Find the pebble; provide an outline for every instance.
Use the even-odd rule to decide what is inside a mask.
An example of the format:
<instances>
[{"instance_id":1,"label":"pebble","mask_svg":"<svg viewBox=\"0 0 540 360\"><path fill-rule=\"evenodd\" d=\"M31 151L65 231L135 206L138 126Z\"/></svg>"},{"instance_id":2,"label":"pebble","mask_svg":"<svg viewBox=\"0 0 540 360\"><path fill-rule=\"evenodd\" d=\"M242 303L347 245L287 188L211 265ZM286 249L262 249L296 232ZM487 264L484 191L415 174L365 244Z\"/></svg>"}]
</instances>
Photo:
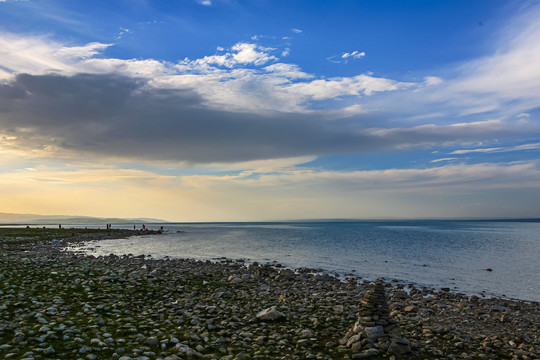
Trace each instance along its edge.
<instances>
[{"instance_id":1,"label":"pebble","mask_svg":"<svg viewBox=\"0 0 540 360\"><path fill-rule=\"evenodd\" d=\"M173 360L188 358L241 360L248 359L384 359L409 358L488 359L498 354L500 358L534 359L539 357L540 304L534 302L469 296L454 293L448 289L438 290L393 282L340 279L334 275L323 274L317 269L287 269L277 264L251 264L234 260L199 261L188 259L152 259L136 256L88 256L61 250L67 245L88 239L76 237L53 243L45 241L0 242L0 269L0 358L13 359L31 358L98 359L160 359Z\"/></svg>"}]
</instances>

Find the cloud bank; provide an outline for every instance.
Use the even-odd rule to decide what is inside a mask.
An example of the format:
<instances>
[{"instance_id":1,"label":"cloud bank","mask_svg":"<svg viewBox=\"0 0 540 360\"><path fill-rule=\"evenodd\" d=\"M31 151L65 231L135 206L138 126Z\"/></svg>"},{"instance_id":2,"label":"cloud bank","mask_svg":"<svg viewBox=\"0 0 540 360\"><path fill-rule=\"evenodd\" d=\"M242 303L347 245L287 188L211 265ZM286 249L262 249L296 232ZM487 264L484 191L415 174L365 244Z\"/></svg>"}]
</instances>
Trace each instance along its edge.
<instances>
[{"instance_id":1,"label":"cloud bank","mask_svg":"<svg viewBox=\"0 0 540 360\"><path fill-rule=\"evenodd\" d=\"M196 163L229 162L317 155L391 150L433 145L449 142L473 142L487 137L520 136L530 131L530 126L520 128L499 122L468 123L448 126L426 125L404 128L377 128L364 126L361 116L356 115L354 121L343 119L328 120L326 116L291 112L258 113L217 110L205 106L203 98L193 89L157 89L149 85L147 80L112 74L80 74L72 76L52 75L17 75L14 80L0 86L0 127L5 137L2 143L3 149L31 151L37 156L75 156L80 153L119 159L157 160Z\"/></svg>"},{"instance_id":2,"label":"cloud bank","mask_svg":"<svg viewBox=\"0 0 540 360\"><path fill-rule=\"evenodd\" d=\"M175 63L151 59L119 59L106 56L107 51L114 44L92 42L85 45L66 45L46 37L0 33L0 146L3 151L28 152L34 156L57 157L97 156L105 158L194 163L225 163L334 154L391 151L424 147L447 146L461 147L539 137L540 123L534 110L540 107L540 73L537 65L540 61L540 48L536 40L540 35L540 27L530 14L509 25L514 34L494 56L474 60L452 70L446 78L427 73L420 81L406 81L365 74L329 78L304 72L298 65L281 62L283 50L242 41L227 48L219 46L217 53L197 59L184 59ZM362 58L366 54L357 50L340 55L341 60ZM540 14L539 6L532 11Z\"/></svg>"}]
</instances>

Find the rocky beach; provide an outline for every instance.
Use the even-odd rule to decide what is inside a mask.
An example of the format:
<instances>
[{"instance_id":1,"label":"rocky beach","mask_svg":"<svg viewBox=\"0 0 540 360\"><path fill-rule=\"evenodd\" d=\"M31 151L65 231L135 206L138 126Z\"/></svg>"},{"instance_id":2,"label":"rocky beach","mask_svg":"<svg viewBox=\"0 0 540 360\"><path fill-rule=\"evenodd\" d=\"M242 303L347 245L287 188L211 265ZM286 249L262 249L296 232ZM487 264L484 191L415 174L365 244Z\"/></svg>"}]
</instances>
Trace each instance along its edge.
<instances>
[{"instance_id":1,"label":"rocky beach","mask_svg":"<svg viewBox=\"0 0 540 360\"><path fill-rule=\"evenodd\" d=\"M396 359L403 358L426 359L536 359L540 354L540 303L496 298L485 298L389 281L369 282L350 275L326 274L316 269L288 269L276 264L247 264L240 260L197 261L188 259L153 259L147 256L89 256L66 250L72 244L94 240L142 235L140 231L122 230L44 229L0 229L0 357L7 359L185 359L190 358L213 359Z\"/></svg>"}]
</instances>

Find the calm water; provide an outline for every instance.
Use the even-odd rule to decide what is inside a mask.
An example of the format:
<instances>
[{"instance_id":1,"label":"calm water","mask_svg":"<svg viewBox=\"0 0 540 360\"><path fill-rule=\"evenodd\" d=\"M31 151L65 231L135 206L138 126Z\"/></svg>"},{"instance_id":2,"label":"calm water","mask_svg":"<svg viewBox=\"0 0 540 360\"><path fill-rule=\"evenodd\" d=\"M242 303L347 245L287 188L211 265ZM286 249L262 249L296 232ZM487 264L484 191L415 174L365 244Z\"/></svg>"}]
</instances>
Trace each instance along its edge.
<instances>
[{"instance_id":1,"label":"calm water","mask_svg":"<svg viewBox=\"0 0 540 360\"><path fill-rule=\"evenodd\" d=\"M353 271L357 275L369 280L380 278L392 279L435 287L449 287L457 291L473 294L482 293L519 299L540 301L540 223L526 222L416 221L342 221L330 222L223 223L171 224L162 225L167 232L161 236L99 241L90 245L90 252L96 255L117 254L151 255L155 257L171 257L205 259L224 257L235 259L241 258L262 263L275 261L289 267L310 267L343 274ZM150 224L149 228L156 229L163 224Z\"/></svg>"}]
</instances>

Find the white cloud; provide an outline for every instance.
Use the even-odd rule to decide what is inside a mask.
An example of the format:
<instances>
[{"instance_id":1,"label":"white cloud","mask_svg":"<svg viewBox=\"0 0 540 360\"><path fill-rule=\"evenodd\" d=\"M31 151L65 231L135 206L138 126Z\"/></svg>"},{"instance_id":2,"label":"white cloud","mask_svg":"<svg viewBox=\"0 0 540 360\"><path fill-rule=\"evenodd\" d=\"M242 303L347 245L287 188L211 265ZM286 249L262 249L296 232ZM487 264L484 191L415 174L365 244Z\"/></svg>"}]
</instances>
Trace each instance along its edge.
<instances>
[{"instance_id":1,"label":"white cloud","mask_svg":"<svg viewBox=\"0 0 540 360\"><path fill-rule=\"evenodd\" d=\"M145 60L140 60L130 59L126 60L120 59L109 58L107 59L87 59L79 64L79 69L85 72L98 74L109 73L115 73L129 76L151 78L158 79L168 74L173 73L174 69L171 69L170 64L151 59Z\"/></svg>"},{"instance_id":2,"label":"white cloud","mask_svg":"<svg viewBox=\"0 0 540 360\"><path fill-rule=\"evenodd\" d=\"M194 68L197 69L208 69L209 66L215 66L231 68L241 65L249 65L260 66L272 61L276 61L279 59L269 53L275 49L262 47L252 43L237 43L229 50L231 51L221 55L216 55L206 56L201 59L191 60L187 59L180 63L180 66L184 66L184 69ZM225 51L223 47L218 47L218 51Z\"/></svg>"},{"instance_id":3,"label":"white cloud","mask_svg":"<svg viewBox=\"0 0 540 360\"><path fill-rule=\"evenodd\" d=\"M278 60L275 56L270 55L266 52L259 51L257 50L261 48L254 44L244 43L238 43L233 46L232 49L235 53L232 56L235 61L239 64L253 64L258 66L263 65L268 62L272 60ZM264 50L270 50L268 49L261 49Z\"/></svg>"},{"instance_id":4,"label":"white cloud","mask_svg":"<svg viewBox=\"0 0 540 360\"><path fill-rule=\"evenodd\" d=\"M42 74L52 73L63 74L89 73L98 74L115 73L124 75L149 79L149 85L159 88L195 88L205 101L205 105L217 109L228 109L238 111L288 111L301 112L310 111L308 101L320 101L339 98L345 96L368 96L375 93L404 89L412 85L366 75L327 79L303 72L297 65L281 63L274 54L278 49L265 47L252 43L237 43L228 49L217 47L218 54L192 60L187 58L176 64L150 59L121 59L96 56L113 44L91 43L80 46L67 46L45 37L24 36L7 33L0 33L0 60L3 65L0 74L5 80L15 73ZM344 106L353 109L353 104L349 103ZM359 56L359 52L353 52L354 56ZM285 55L290 49L284 49Z\"/></svg>"},{"instance_id":5,"label":"white cloud","mask_svg":"<svg viewBox=\"0 0 540 360\"><path fill-rule=\"evenodd\" d=\"M99 43L91 43L84 46L69 47L42 36L22 36L10 33L0 32L0 62L4 71L3 78L7 77L13 73L45 74L51 72L57 72L71 74L77 72L81 59L89 58L112 45Z\"/></svg>"},{"instance_id":6,"label":"white cloud","mask_svg":"<svg viewBox=\"0 0 540 360\"><path fill-rule=\"evenodd\" d=\"M265 70L281 77L292 79L304 79L313 78L314 76L306 73L302 71L297 65L281 63L277 63L262 68Z\"/></svg>"},{"instance_id":7,"label":"white cloud","mask_svg":"<svg viewBox=\"0 0 540 360\"><path fill-rule=\"evenodd\" d=\"M303 32L303 31L297 28L291 28L291 31L297 34L299 34Z\"/></svg>"},{"instance_id":8,"label":"white cloud","mask_svg":"<svg viewBox=\"0 0 540 360\"><path fill-rule=\"evenodd\" d=\"M535 150L540 149L540 143L531 143L529 144L524 144L516 146L508 147L481 148L475 149L470 149L456 150L450 153L451 154L460 155L464 154L477 153L493 153L508 152L528 150Z\"/></svg>"},{"instance_id":9,"label":"white cloud","mask_svg":"<svg viewBox=\"0 0 540 360\"><path fill-rule=\"evenodd\" d=\"M537 19L540 18L540 3L532 7L530 2L527 11L511 20L508 25L501 34L493 33L496 49L483 57L464 62L458 67L440 69L438 73L430 69L430 75L423 77L423 84L417 84L408 91L390 92L383 97L372 98L364 107L368 112L383 108L408 123L438 123L467 122L496 118L509 124L536 126L538 122L538 113L534 110L540 108L540 62L540 24ZM529 113L529 117L519 117L523 113Z\"/></svg>"},{"instance_id":10,"label":"white cloud","mask_svg":"<svg viewBox=\"0 0 540 360\"><path fill-rule=\"evenodd\" d=\"M205 6L212 6L213 4L211 0L197 0L198 3Z\"/></svg>"},{"instance_id":11,"label":"white cloud","mask_svg":"<svg viewBox=\"0 0 540 360\"><path fill-rule=\"evenodd\" d=\"M341 58L344 59L350 59L348 58L355 59L359 59L365 56L366 55L365 52L354 51L350 53L347 52L342 54Z\"/></svg>"},{"instance_id":12,"label":"white cloud","mask_svg":"<svg viewBox=\"0 0 540 360\"><path fill-rule=\"evenodd\" d=\"M538 19L540 15L540 6L531 6L522 14L511 21L505 30L505 43L501 44L500 48L495 54L466 64L462 69L466 77L461 79L455 86L462 91L469 91L485 93L495 93L503 99L510 99L518 97L537 97L540 92L540 43L540 23Z\"/></svg>"},{"instance_id":13,"label":"white cloud","mask_svg":"<svg viewBox=\"0 0 540 360\"><path fill-rule=\"evenodd\" d=\"M441 77L432 76L428 76L423 79L425 80L424 82L427 86L434 85L438 85L442 83L443 83L443 79L439 78Z\"/></svg>"},{"instance_id":14,"label":"white cloud","mask_svg":"<svg viewBox=\"0 0 540 360\"><path fill-rule=\"evenodd\" d=\"M486 148L476 149L460 150L456 150L450 153L452 155L459 155L473 153L487 153L499 151L502 149L497 147L498 148Z\"/></svg>"},{"instance_id":15,"label":"white cloud","mask_svg":"<svg viewBox=\"0 0 540 360\"><path fill-rule=\"evenodd\" d=\"M297 83L289 85L286 89L290 94L295 95L314 100L322 100L335 98L345 96L359 96L364 95L368 96L378 92L393 91L413 86L413 83L403 83L383 78L378 78L366 75L358 75L358 76L342 78L336 78L325 80L322 79L314 80L308 83Z\"/></svg>"},{"instance_id":16,"label":"white cloud","mask_svg":"<svg viewBox=\"0 0 540 360\"><path fill-rule=\"evenodd\" d=\"M58 54L63 58L77 58L84 59L92 57L100 53L104 50L111 46L113 44L95 43L90 43L84 46L64 47L58 50Z\"/></svg>"},{"instance_id":17,"label":"white cloud","mask_svg":"<svg viewBox=\"0 0 540 360\"><path fill-rule=\"evenodd\" d=\"M458 159L454 157L450 157L446 158L443 158L432 160L431 163L436 163L438 162L451 161Z\"/></svg>"},{"instance_id":18,"label":"white cloud","mask_svg":"<svg viewBox=\"0 0 540 360\"><path fill-rule=\"evenodd\" d=\"M120 32L117 34L116 39L121 39L124 35L129 34L133 33L132 32L130 29L126 28L124 28L120 27Z\"/></svg>"},{"instance_id":19,"label":"white cloud","mask_svg":"<svg viewBox=\"0 0 540 360\"><path fill-rule=\"evenodd\" d=\"M355 60L360 59L366 56L366 52L361 52L356 50L356 51L342 53L341 55L334 55L327 58L326 59L331 62L334 63L343 63L345 64L349 62L349 60Z\"/></svg>"},{"instance_id":20,"label":"white cloud","mask_svg":"<svg viewBox=\"0 0 540 360\"><path fill-rule=\"evenodd\" d=\"M497 49L490 54L464 63L456 69L444 69L445 81L441 82L438 77L430 76L425 78L426 89L407 99L403 99L403 103L416 104L418 108L427 106L436 107L447 116L457 116L464 117L495 112L499 113L501 117L514 118L519 114L540 107L540 44L538 40L540 36L540 5L529 3L523 12L511 19L497 39ZM433 88L429 85L438 85Z\"/></svg>"}]
</instances>

